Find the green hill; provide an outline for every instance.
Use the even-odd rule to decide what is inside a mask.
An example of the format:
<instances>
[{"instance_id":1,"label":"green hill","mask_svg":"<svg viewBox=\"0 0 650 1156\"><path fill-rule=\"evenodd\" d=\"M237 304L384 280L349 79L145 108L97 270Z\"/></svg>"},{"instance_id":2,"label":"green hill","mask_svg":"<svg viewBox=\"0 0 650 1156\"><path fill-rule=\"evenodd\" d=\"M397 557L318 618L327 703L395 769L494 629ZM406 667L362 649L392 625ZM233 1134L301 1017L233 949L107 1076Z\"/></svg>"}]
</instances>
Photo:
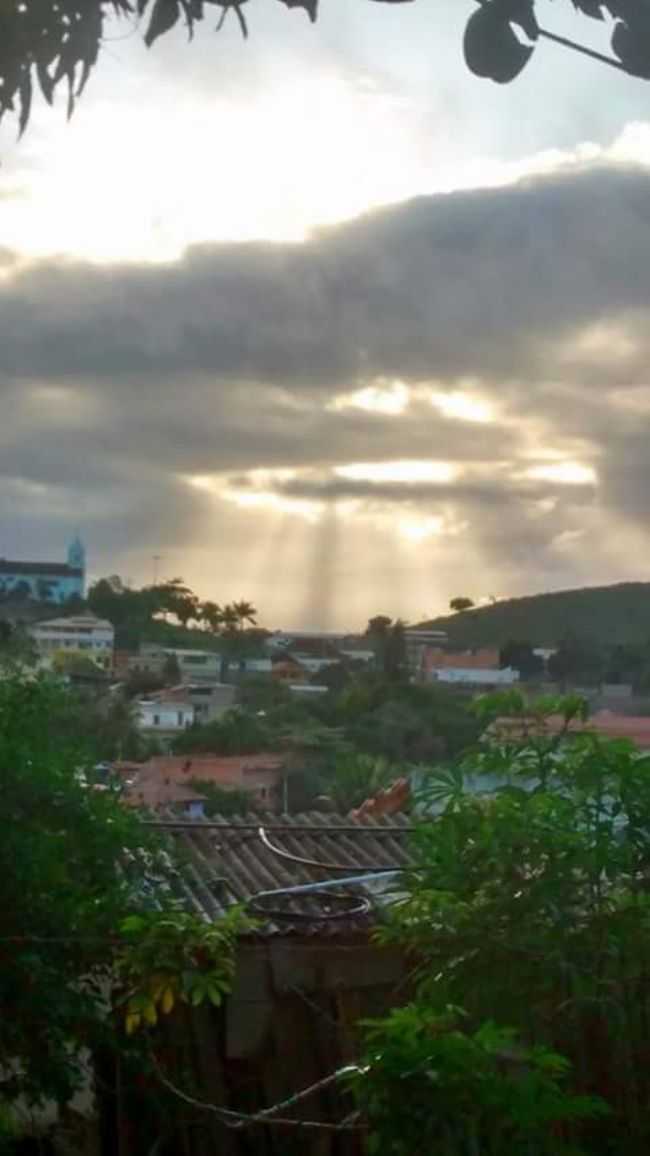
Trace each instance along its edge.
<instances>
[{"instance_id":1,"label":"green hill","mask_svg":"<svg viewBox=\"0 0 650 1156\"><path fill-rule=\"evenodd\" d=\"M526 640L537 646L553 646L569 633L611 644L650 641L650 583L636 582L562 591L506 600L487 606L434 619L421 625L447 631L451 645L463 648L486 646L500 646L510 639Z\"/></svg>"}]
</instances>

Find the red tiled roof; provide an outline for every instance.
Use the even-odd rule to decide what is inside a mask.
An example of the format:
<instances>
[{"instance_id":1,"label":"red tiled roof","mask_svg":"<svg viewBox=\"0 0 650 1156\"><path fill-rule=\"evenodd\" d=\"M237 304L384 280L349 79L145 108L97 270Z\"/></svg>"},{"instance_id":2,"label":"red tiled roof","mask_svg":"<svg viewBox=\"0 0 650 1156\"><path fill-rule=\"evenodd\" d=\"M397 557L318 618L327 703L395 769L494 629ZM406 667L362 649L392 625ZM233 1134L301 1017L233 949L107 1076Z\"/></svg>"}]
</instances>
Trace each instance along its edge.
<instances>
[{"instance_id":1,"label":"red tiled roof","mask_svg":"<svg viewBox=\"0 0 650 1156\"><path fill-rule=\"evenodd\" d=\"M641 749L650 749L650 717L642 716L628 716L605 710L597 712L584 723L578 720L572 720L567 728L570 733L594 733L606 738L618 739L626 739L634 743ZM559 715L551 715L541 720L531 716L527 718L502 718L495 720L489 730L503 738L523 739L528 735L558 734L566 725L563 717Z\"/></svg>"},{"instance_id":2,"label":"red tiled roof","mask_svg":"<svg viewBox=\"0 0 650 1156\"><path fill-rule=\"evenodd\" d=\"M365 800L360 806L350 812L350 817L356 820L360 819L377 818L394 815L404 810L410 798L410 785L407 778L402 777L398 779L386 789L382 789L374 796Z\"/></svg>"},{"instance_id":3,"label":"red tiled roof","mask_svg":"<svg viewBox=\"0 0 650 1156\"><path fill-rule=\"evenodd\" d=\"M145 781L137 783L125 793L123 800L126 805L133 808L157 809L189 802L200 802L205 801L205 796L191 788L176 782L162 781Z\"/></svg>"},{"instance_id":4,"label":"red tiled roof","mask_svg":"<svg viewBox=\"0 0 650 1156\"><path fill-rule=\"evenodd\" d=\"M451 669L498 669L500 664L499 651L494 649L484 649L460 652L447 652L437 647L427 647L423 653L422 664L426 670L446 668Z\"/></svg>"},{"instance_id":5,"label":"red tiled roof","mask_svg":"<svg viewBox=\"0 0 650 1156\"><path fill-rule=\"evenodd\" d=\"M184 755L156 756L140 766L138 774L138 779L166 778L186 781L193 779L213 782L219 784L236 786L245 784L245 776L250 773L263 772L279 772L285 764L282 756L270 752L237 756L196 755L192 754Z\"/></svg>"}]
</instances>

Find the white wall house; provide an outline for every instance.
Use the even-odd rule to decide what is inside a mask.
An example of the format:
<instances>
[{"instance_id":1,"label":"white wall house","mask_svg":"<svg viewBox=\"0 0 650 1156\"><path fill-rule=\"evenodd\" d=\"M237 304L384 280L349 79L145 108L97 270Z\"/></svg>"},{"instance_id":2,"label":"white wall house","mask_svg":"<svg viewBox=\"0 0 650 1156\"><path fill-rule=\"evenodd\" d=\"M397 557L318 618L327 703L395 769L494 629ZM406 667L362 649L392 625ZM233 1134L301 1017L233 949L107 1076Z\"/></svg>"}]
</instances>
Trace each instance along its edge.
<instances>
[{"instance_id":1,"label":"white wall house","mask_svg":"<svg viewBox=\"0 0 650 1156\"><path fill-rule=\"evenodd\" d=\"M220 682L221 664L221 655L212 651L207 651L195 649L177 648L171 648L165 647L164 652L166 658L173 655L177 660L183 682Z\"/></svg>"},{"instance_id":2,"label":"white wall house","mask_svg":"<svg viewBox=\"0 0 650 1156\"><path fill-rule=\"evenodd\" d=\"M433 682L438 682L485 686L496 686L511 685L519 681L520 672L510 667L489 669L481 668L438 667L429 672L429 679Z\"/></svg>"},{"instance_id":3,"label":"white wall house","mask_svg":"<svg viewBox=\"0 0 650 1156\"><path fill-rule=\"evenodd\" d=\"M195 716L195 709L192 703L188 701L177 700L167 701L163 699L152 698L139 700L137 704L137 720L140 731L152 734L172 735L181 732L193 724Z\"/></svg>"},{"instance_id":4,"label":"white wall house","mask_svg":"<svg viewBox=\"0 0 650 1156\"><path fill-rule=\"evenodd\" d=\"M64 650L87 652L89 657L106 665L111 664L114 644L114 628L110 622L91 615L64 617L38 622L31 628L30 632L39 653L45 657Z\"/></svg>"}]
</instances>

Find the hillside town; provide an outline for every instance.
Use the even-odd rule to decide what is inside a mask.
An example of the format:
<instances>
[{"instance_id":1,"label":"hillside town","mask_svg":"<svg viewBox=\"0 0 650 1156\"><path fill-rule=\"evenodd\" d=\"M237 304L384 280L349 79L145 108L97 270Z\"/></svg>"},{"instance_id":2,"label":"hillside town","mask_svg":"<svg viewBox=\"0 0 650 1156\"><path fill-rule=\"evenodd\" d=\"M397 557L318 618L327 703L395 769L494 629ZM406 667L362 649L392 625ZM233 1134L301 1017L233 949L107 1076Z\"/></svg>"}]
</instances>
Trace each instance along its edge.
<instances>
[{"instance_id":1,"label":"hillside town","mask_svg":"<svg viewBox=\"0 0 650 1156\"><path fill-rule=\"evenodd\" d=\"M221 609L213 602L202 603L179 578L135 592L115 578L86 585L86 551L78 535L69 544L66 563L0 560L2 576L0 614L6 630L5 649L9 655L21 640L24 660L32 672L57 676L71 689L90 725L107 732L97 765L101 780L112 783L125 806L150 815L202 820L221 811L295 812L319 806L334 810L380 806L385 815L404 808L423 761L435 767L481 737L471 706L488 692L518 690L528 699L576 690L591 704L589 720L573 719L572 729L633 741L642 751L650 748L650 701L629 682L598 680L584 686L553 673L568 642L545 639L545 646L503 638L500 646L461 648L451 643L446 631L426 624L411 625L375 615L359 633L261 628L255 608L245 602ZM502 736L523 733L521 719L502 717L492 722ZM551 714L543 722L547 733L562 730L562 718ZM341 703L354 701L355 689L360 698L357 721Z\"/></svg>"}]
</instances>

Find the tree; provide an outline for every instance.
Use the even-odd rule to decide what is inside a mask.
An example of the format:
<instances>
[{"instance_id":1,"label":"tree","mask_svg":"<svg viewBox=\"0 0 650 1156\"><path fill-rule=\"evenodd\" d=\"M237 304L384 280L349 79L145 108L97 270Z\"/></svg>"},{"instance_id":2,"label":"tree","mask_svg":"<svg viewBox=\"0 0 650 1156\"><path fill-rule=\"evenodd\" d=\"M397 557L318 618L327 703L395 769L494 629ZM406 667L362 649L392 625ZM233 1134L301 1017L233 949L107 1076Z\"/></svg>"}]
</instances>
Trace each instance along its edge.
<instances>
[{"instance_id":1,"label":"tree","mask_svg":"<svg viewBox=\"0 0 650 1156\"><path fill-rule=\"evenodd\" d=\"M177 686L181 681L182 676L179 662L176 654L171 653L166 657L163 669L163 680L166 686Z\"/></svg>"},{"instance_id":2,"label":"tree","mask_svg":"<svg viewBox=\"0 0 650 1156\"><path fill-rule=\"evenodd\" d=\"M109 14L133 20L134 12L146 18L144 40L148 47L183 21L191 38L195 25L216 7L221 9L220 28L229 11L235 15L245 36L248 31L243 9L245 0L61 0L55 4L5 0L0 29L0 116L7 111L18 111L21 133L29 121L35 80L49 104L59 83L66 82L69 116L101 54L105 19ZM475 12L470 9L463 45L467 66L476 74L504 84L514 79L523 70L540 38L553 38L552 34L538 26L534 0L479 0L480 6ZM611 64L641 78L650 78L650 51L648 47L648 12L645 4L631 0L572 0L582 16L602 19L603 8L614 21ZM318 0L280 0L289 9L302 8L313 22L317 19ZM571 47L572 43L563 37L558 43ZM523 33L530 43L524 45L519 38ZM389 0L396 4L406 0Z\"/></svg>"},{"instance_id":3,"label":"tree","mask_svg":"<svg viewBox=\"0 0 650 1156\"><path fill-rule=\"evenodd\" d=\"M122 1024L129 1032L145 1023L152 1025L178 1001L193 1003L209 998L209 984L227 984L232 975L234 936L242 926L241 916L211 925L167 906L164 889L160 894L161 911L150 911L151 890L167 862L167 853L158 858L158 844L129 811L119 805L111 790L93 790L92 754L79 734L76 698L57 679L12 676L0 680L0 771L2 775L4 823L0 854L0 1102L3 1108L20 1098L23 1106L48 1098L64 1105L84 1077L84 1049L119 1051L127 1064L129 1055ZM138 1051L140 1070L148 1051Z\"/></svg>"},{"instance_id":4,"label":"tree","mask_svg":"<svg viewBox=\"0 0 650 1156\"><path fill-rule=\"evenodd\" d=\"M173 749L177 754L194 753L208 753L222 755L238 755L258 752L268 748L270 740L267 727L264 718L235 709L227 712L219 718L203 725L196 724L188 728L174 740Z\"/></svg>"},{"instance_id":5,"label":"tree","mask_svg":"<svg viewBox=\"0 0 650 1156\"><path fill-rule=\"evenodd\" d=\"M452 611L457 612L462 612L473 608L475 604L471 598L462 596L457 596L450 600L449 606Z\"/></svg>"},{"instance_id":6,"label":"tree","mask_svg":"<svg viewBox=\"0 0 650 1156\"><path fill-rule=\"evenodd\" d=\"M375 668L388 678L398 679L406 673L406 657L405 626L401 620L392 621L391 617L380 615L369 620L365 633L375 654Z\"/></svg>"},{"instance_id":7,"label":"tree","mask_svg":"<svg viewBox=\"0 0 650 1156\"><path fill-rule=\"evenodd\" d=\"M29 1095L46 1094L65 1101L79 1076L79 1056L66 1049L66 1041L86 1044L104 1034L99 994L90 983L79 986L79 978L105 966L111 956L111 939L131 904L131 883L119 868L123 849L144 846L147 841L137 823L108 796L81 787L74 770L86 762L74 720L74 699L53 680L0 680L0 766L2 770L5 826L0 847L0 1004L3 1026L0 1041L3 1099L11 1099L22 1090ZM21 1064L10 1075L12 1061Z\"/></svg>"},{"instance_id":8,"label":"tree","mask_svg":"<svg viewBox=\"0 0 650 1156\"><path fill-rule=\"evenodd\" d=\"M386 759L358 753L348 753L337 756L332 771L322 776L322 794L330 798L340 813L345 814L392 783L399 776Z\"/></svg>"},{"instance_id":9,"label":"tree","mask_svg":"<svg viewBox=\"0 0 650 1156\"><path fill-rule=\"evenodd\" d=\"M456 764L458 785L435 821L422 821L414 840L414 870L403 881L403 896L391 910L382 940L407 947L418 962L417 1000L394 1019L380 1022L371 1040L365 1102L380 1140L375 1149L395 1154L435 1150L441 1134L449 1140L440 1152L551 1153L567 1151L599 1156L620 1150L642 1156L650 1130L650 1077L647 1066L650 1030L646 976L650 934L648 918L648 830L650 826L649 757L626 743L607 741L590 734L525 738L517 748L490 743ZM488 1040L501 1072L516 1078L522 1095L515 1121L532 1129L527 1142L513 1136L510 1108L475 1050L462 1041ZM530 1082L540 1071L534 1060L547 1051L567 1057L543 1063L548 1075L562 1076L579 1095L570 1112L559 1087L546 1104L552 1114L529 1114L524 1102L540 1104ZM577 707L572 699L553 708L570 716ZM389 1085L393 1094L393 1113L386 1113ZM482 1091L473 1083L482 1069ZM398 1068L403 1076L395 1099ZM551 1123L557 1109L564 1121ZM600 1099L581 1100L586 1091ZM588 1121L597 1112L597 1127Z\"/></svg>"},{"instance_id":10,"label":"tree","mask_svg":"<svg viewBox=\"0 0 650 1156\"><path fill-rule=\"evenodd\" d=\"M518 671L523 680L542 675L544 671L544 663L542 658L534 653L531 643L526 641L509 640L500 650L500 668L509 667Z\"/></svg>"},{"instance_id":11,"label":"tree","mask_svg":"<svg viewBox=\"0 0 650 1156\"><path fill-rule=\"evenodd\" d=\"M555 653L550 656L548 663L549 674L565 688L570 683L592 685L599 682L604 672L604 656L600 647L592 641L573 633L567 633Z\"/></svg>"},{"instance_id":12,"label":"tree","mask_svg":"<svg viewBox=\"0 0 650 1156\"><path fill-rule=\"evenodd\" d=\"M209 819L216 815L231 816L243 815L256 810L255 801L250 792L236 788L224 788L211 781L206 781L199 778L193 778L188 781L191 788L204 797L205 801L204 808L205 814Z\"/></svg>"},{"instance_id":13,"label":"tree","mask_svg":"<svg viewBox=\"0 0 650 1156\"><path fill-rule=\"evenodd\" d=\"M206 629L214 634L218 634L222 624L222 611L218 604L212 601L208 600L201 604L200 609L200 621L204 624Z\"/></svg>"}]
</instances>

